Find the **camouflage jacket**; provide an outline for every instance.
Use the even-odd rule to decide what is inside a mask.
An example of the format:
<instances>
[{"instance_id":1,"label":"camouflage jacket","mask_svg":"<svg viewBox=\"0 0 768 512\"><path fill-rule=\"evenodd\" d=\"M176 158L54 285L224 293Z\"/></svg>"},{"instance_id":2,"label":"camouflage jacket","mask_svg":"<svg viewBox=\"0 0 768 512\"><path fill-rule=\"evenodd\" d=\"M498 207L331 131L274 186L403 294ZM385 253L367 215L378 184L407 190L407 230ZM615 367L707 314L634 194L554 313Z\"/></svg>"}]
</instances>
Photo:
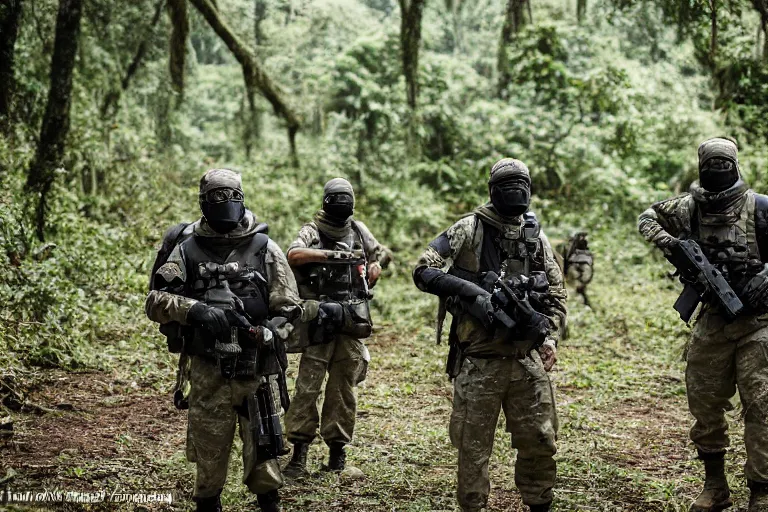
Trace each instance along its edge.
<instances>
[{"instance_id":1,"label":"camouflage jacket","mask_svg":"<svg viewBox=\"0 0 768 512\"><path fill-rule=\"evenodd\" d=\"M381 261L385 255L385 249L375 238L365 224L357 220L353 220L361 236L363 249L368 263L377 263ZM320 237L320 233L316 223L314 221L304 224L300 229L296 239L288 248L288 251L295 248L334 249L333 247L323 247Z\"/></svg>"},{"instance_id":2,"label":"camouflage jacket","mask_svg":"<svg viewBox=\"0 0 768 512\"><path fill-rule=\"evenodd\" d=\"M666 248L676 239L691 236L691 216L695 209L695 203L693 197L689 194L684 194L679 196L655 203L641 214L638 220L638 229L642 236L649 242L662 249Z\"/></svg>"}]
</instances>

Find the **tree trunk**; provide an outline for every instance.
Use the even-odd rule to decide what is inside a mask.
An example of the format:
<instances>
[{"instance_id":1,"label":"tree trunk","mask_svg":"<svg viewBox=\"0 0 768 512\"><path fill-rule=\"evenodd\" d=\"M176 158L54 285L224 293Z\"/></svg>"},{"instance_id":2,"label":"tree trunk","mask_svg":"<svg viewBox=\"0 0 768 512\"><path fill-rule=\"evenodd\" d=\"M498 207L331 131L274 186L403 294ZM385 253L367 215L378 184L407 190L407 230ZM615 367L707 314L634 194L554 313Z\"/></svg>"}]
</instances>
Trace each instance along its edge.
<instances>
[{"instance_id":1,"label":"tree trunk","mask_svg":"<svg viewBox=\"0 0 768 512\"><path fill-rule=\"evenodd\" d=\"M716 71L717 46L718 28L718 22L717 18L718 14L718 7L717 0L710 0L711 16L711 33L709 57L711 69L713 73Z\"/></svg>"},{"instance_id":2,"label":"tree trunk","mask_svg":"<svg viewBox=\"0 0 768 512\"><path fill-rule=\"evenodd\" d=\"M300 127L299 119L297 115L284 99L282 91L278 87L262 69L253 52L230 28L221 18L218 12L212 5L210 0L191 0L193 4L206 20L211 27L227 46L242 66L246 87L250 91L258 89L265 98L272 106L276 115L283 118L287 125L291 156L295 164L298 162L295 143L295 136Z\"/></svg>"},{"instance_id":3,"label":"tree trunk","mask_svg":"<svg viewBox=\"0 0 768 512\"><path fill-rule=\"evenodd\" d=\"M15 87L14 66L15 45L19 29L22 11L22 0L4 0L0 6L0 85L0 129L0 133L9 133L11 122L13 96Z\"/></svg>"},{"instance_id":4,"label":"tree trunk","mask_svg":"<svg viewBox=\"0 0 768 512\"><path fill-rule=\"evenodd\" d=\"M261 26L266 17L267 9L267 4L266 0L254 0L254 26L255 44L257 48L265 43L266 39Z\"/></svg>"},{"instance_id":5,"label":"tree trunk","mask_svg":"<svg viewBox=\"0 0 768 512\"><path fill-rule=\"evenodd\" d=\"M407 102L412 111L416 110L418 94L418 68L419 46L421 38L421 21L426 0L399 0L401 11L401 31L400 36L403 70L406 82Z\"/></svg>"},{"instance_id":6,"label":"tree trunk","mask_svg":"<svg viewBox=\"0 0 768 512\"><path fill-rule=\"evenodd\" d=\"M464 6L464 0L445 0L446 9L451 12L451 18L453 37L453 51L455 55L463 52L463 37L461 21L461 11Z\"/></svg>"},{"instance_id":7,"label":"tree trunk","mask_svg":"<svg viewBox=\"0 0 768 512\"><path fill-rule=\"evenodd\" d=\"M107 95L102 105L101 112L102 120L113 116L116 114L120 98L123 92L127 90L133 77L136 73L142 63L147 51L147 45L161 16L166 0L159 0L156 6L154 14L149 26L144 37L141 41L121 81L121 86L110 91Z\"/></svg>"},{"instance_id":8,"label":"tree trunk","mask_svg":"<svg viewBox=\"0 0 768 512\"><path fill-rule=\"evenodd\" d=\"M505 17L500 37L497 56L497 71L498 75L497 92L498 97L503 99L506 95L506 91L511 79L509 68L507 49L514 37L526 23L524 11L526 0L507 0Z\"/></svg>"},{"instance_id":9,"label":"tree trunk","mask_svg":"<svg viewBox=\"0 0 768 512\"><path fill-rule=\"evenodd\" d=\"M587 5L587 0L577 0L577 16L578 24L582 24L584 20L586 15Z\"/></svg>"},{"instance_id":10,"label":"tree trunk","mask_svg":"<svg viewBox=\"0 0 768 512\"><path fill-rule=\"evenodd\" d=\"M183 97L184 85L185 65L187 50L187 41L189 34L189 25L187 0L168 0L169 13L172 25L172 32L170 42L170 56L169 65L172 85L175 91Z\"/></svg>"},{"instance_id":11,"label":"tree trunk","mask_svg":"<svg viewBox=\"0 0 768 512\"><path fill-rule=\"evenodd\" d=\"M760 17L760 25L762 33L762 54L761 58L764 63L768 64L768 0L752 0L752 4L757 11Z\"/></svg>"},{"instance_id":12,"label":"tree trunk","mask_svg":"<svg viewBox=\"0 0 768 512\"><path fill-rule=\"evenodd\" d=\"M45 218L47 207L47 197L55 176L55 170L62 164L66 139L69 129L73 70L78 47L83 0L60 0L56 24L55 40L50 73L50 88L38 145L35 157L28 171L27 184L28 190L39 195L36 212L37 235L40 240L44 240Z\"/></svg>"}]
</instances>

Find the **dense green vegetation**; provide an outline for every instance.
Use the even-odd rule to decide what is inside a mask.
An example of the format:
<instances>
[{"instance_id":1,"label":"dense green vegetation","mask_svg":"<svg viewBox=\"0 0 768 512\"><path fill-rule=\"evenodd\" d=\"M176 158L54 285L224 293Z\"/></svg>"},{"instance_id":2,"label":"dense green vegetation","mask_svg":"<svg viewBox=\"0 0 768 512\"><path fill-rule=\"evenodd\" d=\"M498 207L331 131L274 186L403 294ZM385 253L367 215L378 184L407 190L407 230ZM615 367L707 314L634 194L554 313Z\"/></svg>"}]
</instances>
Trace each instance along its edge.
<instances>
[{"instance_id":1,"label":"dense green vegetation","mask_svg":"<svg viewBox=\"0 0 768 512\"><path fill-rule=\"evenodd\" d=\"M361 449L352 458L369 472L368 480L334 505L422 510L451 507L453 453L446 436L448 386L441 372L443 351L430 346L434 302L410 285L410 266L426 243L460 215L485 200L487 169L501 156L523 159L533 172L534 206L551 238L563 237L576 227L591 231L597 255L596 311L573 305L573 338L563 346L557 382L562 388L564 495L561 511L592 499L601 510L625 503L625 510L675 510L689 499L695 464L678 461L677 473L620 461L621 438L606 437L592 454L592 437L610 431L634 442L648 433L627 422L638 408L664 404L676 433L675 457L685 458L685 417L679 363L685 330L669 311L675 285L663 279L663 263L636 239L633 219L651 201L683 191L696 174L695 146L706 137L728 133L740 142L742 171L760 192L768 183L768 9L761 0L691 2L602 0L574 2L428 1L421 18L415 109L403 72L400 5L392 0L186 0L84 0L73 73L69 125L61 155L41 154L59 4L56 0L13 0L0 5L0 50L5 51L16 4L21 6L12 62L0 55L0 260L0 419L11 413L24 426L23 413L43 410L34 397L52 371L86 371L109 375L156 397L170 388L174 362L142 310L153 250L167 226L197 217L197 179L207 167L229 166L243 173L247 205L270 225L270 234L284 247L319 206L322 183L337 175L348 177L358 191L358 215L396 256L376 296L375 376L362 394ZM140 483L189 492L188 472L179 448ZM77 488L100 486L98 462L87 468L68 463L61 466ZM199 7L212 9L246 50L236 58ZM323 510L328 494L313 495L308 486L292 498L297 510ZM509 467L498 465L494 477L510 488ZM280 99L265 100L265 76ZM395 476L396 464L410 460L416 466ZM39 487L44 480L28 474L20 481ZM406 411L400 422L386 423L393 411ZM239 491L231 488L227 500L240 503ZM426 475L433 451L440 463ZM652 448L647 456L666 457L669 453ZM295 155L289 142L298 122ZM436 414L418 415L424 403ZM409 400L425 392L435 400ZM510 455L500 435L498 451ZM117 386L127 397L137 389ZM521 18L504 22L507 11Z\"/></svg>"}]
</instances>

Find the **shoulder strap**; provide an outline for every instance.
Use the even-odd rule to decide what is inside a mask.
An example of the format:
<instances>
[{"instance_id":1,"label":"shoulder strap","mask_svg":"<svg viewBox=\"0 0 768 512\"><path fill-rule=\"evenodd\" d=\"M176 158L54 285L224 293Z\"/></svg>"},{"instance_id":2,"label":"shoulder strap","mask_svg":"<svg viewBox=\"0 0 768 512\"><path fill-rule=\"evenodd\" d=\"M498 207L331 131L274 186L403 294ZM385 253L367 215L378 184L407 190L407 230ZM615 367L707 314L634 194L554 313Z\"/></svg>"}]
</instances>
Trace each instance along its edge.
<instances>
[{"instance_id":1,"label":"shoulder strap","mask_svg":"<svg viewBox=\"0 0 768 512\"><path fill-rule=\"evenodd\" d=\"M747 192L747 198L744 210L746 210L742 215L746 215L746 240L750 259L760 260L760 253L757 241L755 218L756 200L755 193L751 190Z\"/></svg>"},{"instance_id":2,"label":"shoulder strap","mask_svg":"<svg viewBox=\"0 0 768 512\"><path fill-rule=\"evenodd\" d=\"M368 256L367 251L365 245L365 238L363 237L361 229L357 222L353 219L351 223L352 230L353 230L360 240L363 251L363 256L366 268L368 263Z\"/></svg>"}]
</instances>

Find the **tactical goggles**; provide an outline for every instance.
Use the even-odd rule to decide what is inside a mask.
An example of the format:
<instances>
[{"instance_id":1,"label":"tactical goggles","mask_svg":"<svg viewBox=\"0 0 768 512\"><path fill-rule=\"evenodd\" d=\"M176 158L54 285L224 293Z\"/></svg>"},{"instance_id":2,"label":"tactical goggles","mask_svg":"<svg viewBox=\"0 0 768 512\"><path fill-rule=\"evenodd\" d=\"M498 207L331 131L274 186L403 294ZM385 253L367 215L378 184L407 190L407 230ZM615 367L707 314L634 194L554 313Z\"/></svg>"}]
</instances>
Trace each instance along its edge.
<instances>
[{"instance_id":1,"label":"tactical goggles","mask_svg":"<svg viewBox=\"0 0 768 512\"><path fill-rule=\"evenodd\" d=\"M353 200L351 195L346 193L336 193L328 195L324 198L324 204L352 204Z\"/></svg>"},{"instance_id":2,"label":"tactical goggles","mask_svg":"<svg viewBox=\"0 0 768 512\"><path fill-rule=\"evenodd\" d=\"M204 194L200 194L200 198L205 201L212 204L230 201L239 202L244 202L244 195L242 191L230 188L219 188L209 191Z\"/></svg>"}]
</instances>

